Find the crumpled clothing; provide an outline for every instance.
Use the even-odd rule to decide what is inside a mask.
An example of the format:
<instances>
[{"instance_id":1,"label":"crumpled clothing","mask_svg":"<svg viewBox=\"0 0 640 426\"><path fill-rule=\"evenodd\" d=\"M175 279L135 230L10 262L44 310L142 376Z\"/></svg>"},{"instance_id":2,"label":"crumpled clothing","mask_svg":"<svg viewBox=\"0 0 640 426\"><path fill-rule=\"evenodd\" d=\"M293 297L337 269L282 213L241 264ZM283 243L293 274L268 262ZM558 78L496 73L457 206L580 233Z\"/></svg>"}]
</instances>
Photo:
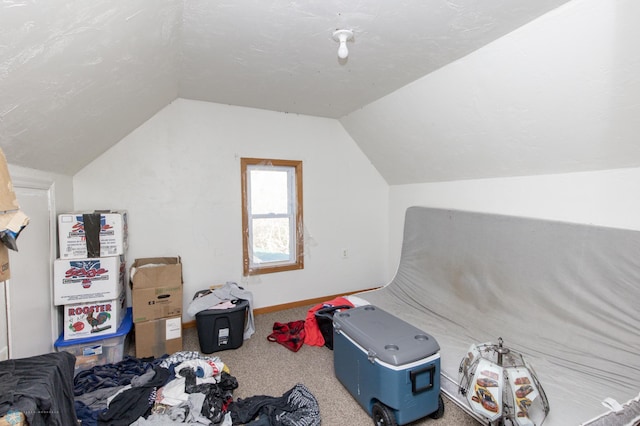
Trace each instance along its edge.
<instances>
[{"instance_id":1,"label":"crumpled clothing","mask_svg":"<svg viewBox=\"0 0 640 426\"><path fill-rule=\"evenodd\" d=\"M155 369L150 369L141 375L133 377L130 384L120 387L117 391L107 398L106 402L107 408L112 400L116 398L120 394L132 388L139 387L144 387L148 383L155 377L156 373ZM110 389L109 387L105 389Z\"/></svg>"},{"instance_id":2,"label":"crumpled clothing","mask_svg":"<svg viewBox=\"0 0 640 426\"><path fill-rule=\"evenodd\" d=\"M221 302L209 307L208 309L215 309L222 310L235 308L237 305L228 299L227 301Z\"/></svg>"},{"instance_id":3,"label":"crumpled clothing","mask_svg":"<svg viewBox=\"0 0 640 426\"><path fill-rule=\"evenodd\" d=\"M280 397L276 397L260 395L238 400L229 405L229 410L234 425L247 425L256 426L260 425L271 426L318 426L322 423L318 403L315 397L305 385L299 383Z\"/></svg>"},{"instance_id":4,"label":"crumpled clothing","mask_svg":"<svg viewBox=\"0 0 640 426\"><path fill-rule=\"evenodd\" d=\"M185 377L185 392L190 394L195 393L203 393L205 397L202 407L201 414L209 419L216 425L221 424L225 419L229 404L233 403L233 390L238 387L237 379L225 372L222 372L219 383L196 384L195 371L186 368L181 370L180 374Z\"/></svg>"},{"instance_id":5,"label":"crumpled clothing","mask_svg":"<svg viewBox=\"0 0 640 426\"><path fill-rule=\"evenodd\" d=\"M141 417L135 422L131 426L153 426L186 425L193 426L210 425L211 421L200 414L205 396L204 394L198 393L190 394L187 401L175 407L169 407L165 412L153 412L147 418ZM229 419L229 426L231 425L230 417Z\"/></svg>"},{"instance_id":6,"label":"crumpled clothing","mask_svg":"<svg viewBox=\"0 0 640 426\"><path fill-rule=\"evenodd\" d=\"M134 421L148 412L155 401L157 389L165 385L170 376L169 370L161 367L156 367L154 377L143 386L133 387L117 395L109 404L109 408L105 411L98 413L98 425L119 426L128 426Z\"/></svg>"},{"instance_id":7,"label":"crumpled clothing","mask_svg":"<svg viewBox=\"0 0 640 426\"><path fill-rule=\"evenodd\" d=\"M108 404L108 399L112 397L118 393L125 386L115 386L117 387L112 387L97 389L91 392L86 393L75 397L75 401L81 403L89 409L92 410L99 410L107 408Z\"/></svg>"},{"instance_id":8,"label":"crumpled clothing","mask_svg":"<svg viewBox=\"0 0 640 426\"><path fill-rule=\"evenodd\" d=\"M243 336L244 340L248 340L255 332L253 309L253 297L250 291L245 290L236 283L232 282L228 282L222 287L211 291L210 293L192 300L186 310L189 315L194 316L199 312L209 309L212 306L227 300L241 299L249 301L249 306L247 319Z\"/></svg>"},{"instance_id":9,"label":"crumpled clothing","mask_svg":"<svg viewBox=\"0 0 640 426\"><path fill-rule=\"evenodd\" d=\"M162 361L162 358L154 359L140 359L130 356L125 356L124 359L117 363L94 366L90 369L78 372L74 379L74 394L77 396L102 388L128 385L134 377L142 375L149 370L151 370Z\"/></svg>"},{"instance_id":10,"label":"crumpled clothing","mask_svg":"<svg viewBox=\"0 0 640 426\"><path fill-rule=\"evenodd\" d=\"M271 342L275 342L280 344L293 352L297 352L302 347L305 342L305 320L298 320L286 323L275 322L272 329L274 331L266 338Z\"/></svg>"},{"instance_id":11,"label":"crumpled clothing","mask_svg":"<svg viewBox=\"0 0 640 426\"><path fill-rule=\"evenodd\" d=\"M176 366L186 361L194 360L198 360L211 361L215 363L220 363L222 362L220 358L216 356L211 356L203 355L196 351L180 351L173 354L165 358L160 362L159 366L172 370Z\"/></svg>"},{"instance_id":12,"label":"crumpled clothing","mask_svg":"<svg viewBox=\"0 0 640 426\"><path fill-rule=\"evenodd\" d=\"M157 402L171 406L176 406L186 402L189 398L189 393L185 392L186 379L181 376L177 376L171 380L163 387L159 391L157 398ZM197 378L197 384L213 383L217 383L216 379L212 377L205 379Z\"/></svg>"},{"instance_id":13,"label":"crumpled clothing","mask_svg":"<svg viewBox=\"0 0 640 426\"><path fill-rule=\"evenodd\" d=\"M75 357L67 352L56 352L31 357L6 360L0 363L0 416L4 416L10 410L22 412L28 420L28 424L33 426L44 425L62 425L73 424L77 422L72 391Z\"/></svg>"},{"instance_id":14,"label":"crumpled clothing","mask_svg":"<svg viewBox=\"0 0 640 426\"><path fill-rule=\"evenodd\" d=\"M218 379L224 368L224 363L220 361L207 360L201 359L195 359L191 360L188 360L181 363L175 367L175 374L178 375L181 369L186 368L192 369L196 371L196 376L199 378L210 378L212 377Z\"/></svg>"},{"instance_id":15,"label":"crumpled clothing","mask_svg":"<svg viewBox=\"0 0 640 426\"><path fill-rule=\"evenodd\" d=\"M151 368L141 375L132 378L130 383L132 387L136 387L143 386L147 383L154 377L155 373Z\"/></svg>"},{"instance_id":16,"label":"crumpled clothing","mask_svg":"<svg viewBox=\"0 0 640 426\"><path fill-rule=\"evenodd\" d=\"M76 415L78 420L82 426L97 426L98 419L98 415L102 409L94 409L90 408L83 403L76 400L74 404Z\"/></svg>"},{"instance_id":17,"label":"crumpled clothing","mask_svg":"<svg viewBox=\"0 0 640 426\"><path fill-rule=\"evenodd\" d=\"M324 346L325 342L324 338L319 327L315 316L315 312L322 308L332 306L347 305L353 307L353 303L349 300L343 297L337 297L335 298L317 305L308 310L305 322L305 339L304 343L313 346Z\"/></svg>"}]
</instances>

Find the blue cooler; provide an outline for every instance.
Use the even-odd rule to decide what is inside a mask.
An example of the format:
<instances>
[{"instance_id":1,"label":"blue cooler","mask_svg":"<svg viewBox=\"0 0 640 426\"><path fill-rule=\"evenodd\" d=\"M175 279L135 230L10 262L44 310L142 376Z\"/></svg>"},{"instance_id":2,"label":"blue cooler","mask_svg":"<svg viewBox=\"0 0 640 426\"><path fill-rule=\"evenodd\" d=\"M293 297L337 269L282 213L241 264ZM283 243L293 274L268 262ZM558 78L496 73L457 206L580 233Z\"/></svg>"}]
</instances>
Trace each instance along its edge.
<instances>
[{"instance_id":1,"label":"blue cooler","mask_svg":"<svg viewBox=\"0 0 640 426\"><path fill-rule=\"evenodd\" d=\"M376 425L404 425L429 415L433 418L440 418L444 413L444 405L440 392L440 347L434 338L421 330L375 306L367 305L336 313L333 318L334 330L334 366L335 374L338 379L366 411L372 416Z\"/></svg>"}]
</instances>

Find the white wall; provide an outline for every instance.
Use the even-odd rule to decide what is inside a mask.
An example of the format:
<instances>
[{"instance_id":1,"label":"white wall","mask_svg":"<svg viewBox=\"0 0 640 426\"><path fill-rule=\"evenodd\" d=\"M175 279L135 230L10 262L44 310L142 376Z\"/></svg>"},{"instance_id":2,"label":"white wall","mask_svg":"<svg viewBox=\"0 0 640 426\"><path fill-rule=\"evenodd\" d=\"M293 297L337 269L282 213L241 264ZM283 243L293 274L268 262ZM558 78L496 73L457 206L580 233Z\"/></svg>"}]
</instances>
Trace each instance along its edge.
<instances>
[{"instance_id":1,"label":"white wall","mask_svg":"<svg viewBox=\"0 0 640 426\"><path fill-rule=\"evenodd\" d=\"M341 122L391 185L470 179L536 175L640 167L640 147L638 143L640 107L640 27L637 23L640 12L640 3L636 0L574 0L476 51L342 118Z\"/></svg>"},{"instance_id":2,"label":"white wall","mask_svg":"<svg viewBox=\"0 0 640 426\"><path fill-rule=\"evenodd\" d=\"M399 260L406 207L414 205L531 217L636 230L640 229L640 168L603 171L507 178L502 178L393 186L390 187L390 263L391 276L395 273Z\"/></svg>"},{"instance_id":3,"label":"white wall","mask_svg":"<svg viewBox=\"0 0 640 426\"><path fill-rule=\"evenodd\" d=\"M55 208L57 213L64 212L73 207L73 178L70 176L42 171L13 165L9 164L9 171L13 181L18 180L27 183L31 181L36 183L43 182L52 182L54 187L55 197ZM9 157L8 161L12 160Z\"/></svg>"},{"instance_id":4,"label":"white wall","mask_svg":"<svg viewBox=\"0 0 640 426\"><path fill-rule=\"evenodd\" d=\"M337 120L311 117L178 99L74 176L74 202L76 210L95 209L128 209L130 248L127 256L129 264L136 258L181 255L183 263L185 309L195 292L212 284L235 281L252 291L257 308L373 287L383 283L387 275L387 211L388 186ZM240 160L242 156L302 160L304 184L305 270L263 275L244 279L242 275ZM342 260L342 248L348 248L349 258Z\"/></svg>"}]
</instances>

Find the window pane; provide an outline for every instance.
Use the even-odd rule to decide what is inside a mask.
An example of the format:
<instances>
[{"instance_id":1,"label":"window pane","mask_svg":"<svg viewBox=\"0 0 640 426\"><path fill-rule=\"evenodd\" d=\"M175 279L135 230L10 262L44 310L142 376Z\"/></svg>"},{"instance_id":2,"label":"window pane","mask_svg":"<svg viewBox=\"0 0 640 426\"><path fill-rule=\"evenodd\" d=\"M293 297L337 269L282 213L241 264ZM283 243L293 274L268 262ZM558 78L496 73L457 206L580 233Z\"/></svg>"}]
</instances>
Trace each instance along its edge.
<instances>
[{"instance_id":1,"label":"window pane","mask_svg":"<svg viewBox=\"0 0 640 426\"><path fill-rule=\"evenodd\" d=\"M289 246L290 236L290 222L288 218L269 218L265 219L253 219L252 224L252 239L253 263L258 264L268 262L285 262L291 260L290 245Z\"/></svg>"},{"instance_id":2,"label":"window pane","mask_svg":"<svg viewBox=\"0 0 640 426\"><path fill-rule=\"evenodd\" d=\"M288 213L288 172L281 170L251 170L250 174L251 196L251 214L258 215L274 213L277 214L284 214Z\"/></svg>"},{"instance_id":3,"label":"window pane","mask_svg":"<svg viewBox=\"0 0 640 426\"><path fill-rule=\"evenodd\" d=\"M295 160L263 159L258 158L241 158L242 202L243 275L247 276L257 274L265 274L304 269L303 244L303 236L299 231L303 224L302 162Z\"/></svg>"}]
</instances>

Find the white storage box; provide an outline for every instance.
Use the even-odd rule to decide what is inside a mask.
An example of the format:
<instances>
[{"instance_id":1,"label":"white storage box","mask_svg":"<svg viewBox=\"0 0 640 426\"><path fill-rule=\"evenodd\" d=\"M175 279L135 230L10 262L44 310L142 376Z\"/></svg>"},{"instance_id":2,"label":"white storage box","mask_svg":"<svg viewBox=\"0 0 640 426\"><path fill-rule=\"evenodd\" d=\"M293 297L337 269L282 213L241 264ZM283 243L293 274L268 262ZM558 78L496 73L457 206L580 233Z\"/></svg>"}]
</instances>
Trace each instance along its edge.
<instances>
[{"instance_id":1,"label":"white storage box","mask_svg":"<svg viewBox=\"0 0 640 426\"><path fill-rule=\"evenodd\" d=\"M117 332L109 335L99 336L69 341L64 340L62 334L54 344L57 352L66 351L76 356L75 373L91 368L97 365L103 365L122 361L124 357L126 341L127 336L132 327L132 314L129 308Z\"/></svg>"},{"instance_id":2,"label":"white storage box","mask_svg":"<svg viewBox=\"0 0 640 426\"><path fill-rule=\"evenodd\" d=\"M111 211L109 212L84 212L61 214L58 217L59 256L62 259L74 259L79 258L125 255L128 243L127 211ZM99 215L99 229L96 228L95 233L88 231L85 223L88 219L87 215ZM95 250L90 249L95 246Z\"/></svg>"},{"instance_id":3,"label":"white storage box","mask_svg":"<svg viewBox=\"0 0 640 426\"><path fill-rule=\"evenodd\" d=\"M58 259L54 261L54 305L60 305L73 304L83 302L112 300L118 298L124 286L125 262L120 256L111 257L80 259Z\"/></svg>"},{"instance_id":4,"label":"white storage box","mask_svg":"<svg viewBox=\"0 0 640 426\"><path fill-rule=\"evenodd\" d=\"M74 304L69 304L64 306L64 340L70 340L112 334L116 332L122 321L126 312L126 306L125 293L124 288L118 298L111 300L95 302L85 302Z\"/></svg>"}]
</instances>

